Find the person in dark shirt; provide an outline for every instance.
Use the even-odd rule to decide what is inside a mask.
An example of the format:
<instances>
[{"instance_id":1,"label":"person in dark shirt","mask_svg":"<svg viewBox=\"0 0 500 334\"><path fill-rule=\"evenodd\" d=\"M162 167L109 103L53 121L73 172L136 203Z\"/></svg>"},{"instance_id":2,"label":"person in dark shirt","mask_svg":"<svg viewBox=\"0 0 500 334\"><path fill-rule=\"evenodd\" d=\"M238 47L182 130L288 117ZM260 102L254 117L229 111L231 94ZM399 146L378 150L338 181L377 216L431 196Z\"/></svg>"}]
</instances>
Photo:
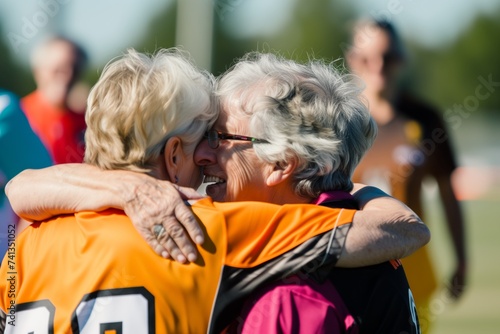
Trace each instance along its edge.
<instances>
[{"instance_id":1,"label":"person in dark shirt","mask_svg":"<svg viewBox=\"0 0 500 334\"><path fill-rule=\"evenodd\" d=\"M371 114L377 123L379 131L376 140L356 169L353 176L354 181L377 186L406 204L425 220L422 187L424 179L430 178L435 180L439 190L440 202L444 208L445 218L451 238L456 259L456 266L447 285L448 290L453 298L459 299L465 289L467 268L464 220L460 205L455 195L451 177L457 165L451 142L450 135L438 111L401 88L400 81L406 59L405 50L393 24L387 21L367 19L359 21L353 28L351 46L346 55L346 60L352 72L360 77L366 84L365 94ZM415 299L423 332L429 331L435 316L430 313L429 304L439 285L429 249L427 245L402 261Z\"/></svg>"}]
</instances>

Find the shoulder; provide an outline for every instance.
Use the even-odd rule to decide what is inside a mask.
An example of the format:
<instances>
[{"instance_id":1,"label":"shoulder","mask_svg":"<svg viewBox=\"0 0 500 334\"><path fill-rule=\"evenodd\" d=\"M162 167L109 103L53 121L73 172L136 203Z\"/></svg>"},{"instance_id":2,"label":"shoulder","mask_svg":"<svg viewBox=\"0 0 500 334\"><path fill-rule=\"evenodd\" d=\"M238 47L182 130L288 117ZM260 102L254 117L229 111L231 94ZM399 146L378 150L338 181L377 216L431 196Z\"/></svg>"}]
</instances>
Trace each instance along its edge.
<instances>
[{"instance_id":1,"label":"shoulder","mask_svg":"<svg viewBox=\"0 0 500 334\"><path fill-rule=\"evenodd\" d=\"M135 247L137 242L145 244L145 240L144 242L130 220L123 211L116 209L108 209L103 211L98 212L86 211L77 213L73 216L76 221L76 228L87 236L88 238L105 239L108 244L123 245L129 247Z\"/></svg>"},{"instance_id":2,"label":"shoulder","mask_svg":"<svg viewBox=\"0 0 500 334\"><path fill-rule=\"evenodd\" d=\"M67 117L73 122L79 125L82 123L86 124L85 123L85 113L83 112L79 112L68 109L68 112L64 114Z\"/></svg>"},{"instance_id":3,"label":"shoulder","mask_svg":"<svg viewBox=\"0 0 500 334\"><path fill-rule=\"evenodd\" d=\"M11 92L3 90L0 90L0 117L3 118L19 112L21 111L20 106L19 99L16 95Z\"/></svg>"},{"instance_id":4,"label":"shoulder","mask_svg":"<svg viewBox=\"0 0 500 334\"><path fill-rule=\"evenodd\" d=\"M35 90L27 95L22 97L20 100L21 106L22 104L23 109L29 109L33 106L39 103L40 103L40 96L39 92Z\"/></svg>"},{"instance_id":5,"label":"shoulder","mask_svg":"<svg viewBox=\"0 0 500 334\"><path fill-rule=\"evenodd\" d=\"M145 243L135 229L130 220L122 211L114 209L110 209L99 212L86 211L53 217L40 223L31 224L21 235L20 242L25 243L33 244L35 248L39 246L47 249L58 248L63 248L69 245L76 247L88 247L88 245L101 245L109 249L110 253L113 249L118 249L123 250L122 246L128 249L135 248L137 244Z\"/></svg>"},{"instance_id":6,"label":"shoulder","mask_svg":"<svg viewBox=\"0 0 500 334\"><path fill-rule=\"evenodd\" d=\"M438 125L443 123L442 116L436 107L425 101L409 93L403 93L398 99L396 104L398 111L409 119L414 120L423 124L423 126L429 126Z\"/></svg>"},{"instance_id":7,"label":"shoulder","mask_svg":"<svg viewBox=\"0 0 500 334\"><path fill-rule=\"evenodd\" d=\"M0 90L0 98L3 100L1 101L6 101L9 103L7 104L15 103L19 103L19 97L15 94L13 92L1 89Z\"/></svg>"},{"instance_id":8,"label":"shoulder","mask_svg":"<svg viewBox=\"0 0 500 334\"><path fill-rule=\"evenodd\" d=\"M190 204L194 213L199 215L200 220L212 223L210 218L214 219L214 215L218 217L228 224L231 222L235 223L250 222L254 223L254 227L261 226L267 226L270 222L278 219L276 216L288 218L291 212L296 212L304 209L305 205L279 205L270 203L249 201L235 202L215 202L208 197ZM315 207L312 204L307 206Z\"/></svg>"}]
</instances>

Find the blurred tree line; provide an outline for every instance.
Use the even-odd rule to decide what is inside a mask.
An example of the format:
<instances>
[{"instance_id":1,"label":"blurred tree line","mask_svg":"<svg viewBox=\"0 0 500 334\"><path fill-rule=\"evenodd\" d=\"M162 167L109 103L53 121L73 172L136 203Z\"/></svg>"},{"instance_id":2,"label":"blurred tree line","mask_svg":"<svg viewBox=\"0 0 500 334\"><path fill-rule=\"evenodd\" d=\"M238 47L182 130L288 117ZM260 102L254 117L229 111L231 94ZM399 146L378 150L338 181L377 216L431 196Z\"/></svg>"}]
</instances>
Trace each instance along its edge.
<instances>
[{"instance_id":1,"label":"blurred tree line","mask_svg":"<svg viewBox=\"0 0 500 334\"><path fill-rule=\"evenodd\" d=\"M409 88L441 108L443 112L458 104L468 106L476 111L500 111L500 64L500 51L497 45L497 39L500 32L500 11L484 16L478 17L465 33L452 43L437 49L430 49L410 40L405 40L411 59L407 83ZM271 36L253 36L249 38L236 38L230 31L235 28L229 24L228 16L241 9L242 0L212 0L214 4L214 35L212 57L212 72L217 75L223 72L245 53L252 50L278 52L287 57L300 61L306 61L309 57L320 58L332 61L343 57L343 53L349 44L349 25L360 15L348 2L337 0L322 0L296 1L291 18L283 28ZM175 2L168 5L152 19L148 31L137 45L129 45L143 51L151 52L158 48L175 46L176 6ZM2 40L0 44L0 86L11 90L23 96L33 89L34 85L29 69L21 67L14 62L6 41ZM98 79L98 71L91 67L84 78L90 85ZM338 65L343 67L343 61L339 60ZM478 86L484 86L478 90Z\"/></svg>"},{"instance_id":2,"label":"blurred tree line","mask_svg":"<svg viewBox=\"0 0 500 334\"><path fill-rule=\"evenodd\" d=\"M477 110L492 111L500 112L500 50L497 39L500 34L500 9L495 13L478 17L462 36L453 43L438 49L431 49L425 48L411 41L407 43L414 59L411 70L415 90L420 94L443 108L450 109L457 105L464 105L470 109L474 109L474 101L480 101Z\"/></svg>"},{"instance_id":3,"label":"blurred tree line","mask_svg":"<svg viewBox=\"0 0 500 334\"><path fill-rule=\"evenodd\" d=\"M13 55L5 39L0 39L0 88L10 90L23 95L27 94L35 87L33 79L31 77L30 69L21 66L14 60ZM0 24L0 36L6 36L6 34L3 30Z\"/></svg>"}]
</instances>

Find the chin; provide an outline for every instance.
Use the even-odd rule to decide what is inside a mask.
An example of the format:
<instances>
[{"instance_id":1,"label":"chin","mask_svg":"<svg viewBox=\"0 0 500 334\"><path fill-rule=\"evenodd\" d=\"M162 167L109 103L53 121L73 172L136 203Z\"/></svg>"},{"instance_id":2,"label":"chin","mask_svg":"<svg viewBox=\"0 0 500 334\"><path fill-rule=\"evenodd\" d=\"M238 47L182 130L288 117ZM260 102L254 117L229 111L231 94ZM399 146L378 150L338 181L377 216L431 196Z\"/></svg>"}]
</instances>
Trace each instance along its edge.
<instances>
[{"instance_id":1,"label":"chin","mask_svg":"<svg viewBox=\"0 0 500 334\"><path fill-rule=\"evenodd\" d=\"M211 197L214 201L221 202L227 201L226 200L226 188L219 185L214 184L210 184L206 186L206 194Z\"/></svg>"}]
</instances>

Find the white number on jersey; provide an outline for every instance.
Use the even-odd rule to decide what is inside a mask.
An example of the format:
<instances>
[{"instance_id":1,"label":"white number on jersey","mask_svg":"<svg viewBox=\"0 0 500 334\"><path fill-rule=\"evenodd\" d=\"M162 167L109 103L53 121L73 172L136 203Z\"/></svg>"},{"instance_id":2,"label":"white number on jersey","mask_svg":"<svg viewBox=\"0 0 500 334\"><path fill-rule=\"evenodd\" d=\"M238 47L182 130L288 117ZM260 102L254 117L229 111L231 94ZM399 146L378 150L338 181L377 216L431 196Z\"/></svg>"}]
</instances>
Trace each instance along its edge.
<instances>
[{"instance_id":1,"label":"white number on jersey","mask_svg":"<svg viewBox=\"0 0 500 334\"><path fill-rule=\"evenodd\" d=\"M97 333L102 334L108 332L119 334L131 334L140 333L155 334L155 312L154 297L144 287L135 287L94 291L84 296L73 313L71 319L71 331L76 334ZM17 305L15 326L9 325L8 319L5 334L45 334L54 333L54 316L57 311L49 300Z\"/></svg>"}]
</instances>

